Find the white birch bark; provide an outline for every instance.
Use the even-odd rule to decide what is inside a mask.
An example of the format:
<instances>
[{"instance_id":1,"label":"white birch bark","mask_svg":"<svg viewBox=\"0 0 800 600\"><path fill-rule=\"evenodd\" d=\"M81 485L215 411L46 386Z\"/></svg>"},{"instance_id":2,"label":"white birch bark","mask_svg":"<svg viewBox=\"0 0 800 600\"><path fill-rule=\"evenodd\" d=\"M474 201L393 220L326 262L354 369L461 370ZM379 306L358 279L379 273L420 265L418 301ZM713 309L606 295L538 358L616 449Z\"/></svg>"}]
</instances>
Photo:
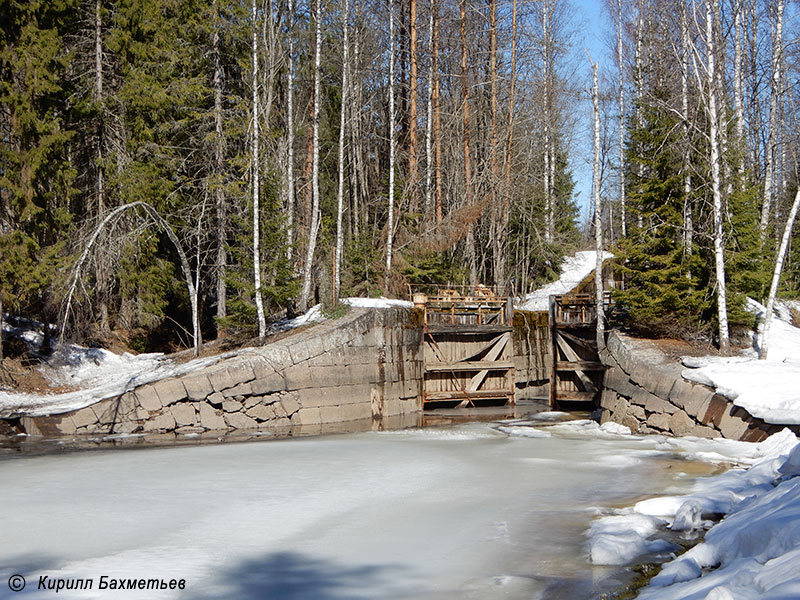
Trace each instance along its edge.
<instances>
[{"instance_id":1,"label":"white birch bark","mask_svg":"<svg viewBox=\"0 0 800 600\"><path fill-rule=\"evenodd\" d=\"M597 321L596 326L596 340L598 352L601 353L605 350L603 290L603 255L602 202L600 188L600 157L601 134L599 103L598 64L592 62L590 57L593 73L593 83L592 92L594 141L593 152L593 179L594 201L594 218L596 261L595 276Z\"/></svg>"},{"instance_id":2,"label":"white birch bark","mask_svg":"<svg viewBox=\"0 0 800 600\"><path fill-rule=\"evenodd\" d=\"M720 350L726 353L729 349L729 336L726 291L726 281L724 256L723 217L722 186L720 168L719 118L717 104L717 82L716 63L715 24L718 13L718 0L706 0L706 32L707 62L706 74L707 94L707 107L709 122L709 130L713 204L715 271L717 282L717 304Z\"/></svg>"},{"instance_id":3,"label":"white birch bark","mask_svg":"<svg viewBox=\"0 0 800 600\"><path fill-rule=\"evenodd\" d=\"M261 292L260 237L260 219L259 192L260 166L259 145L260 140L259 113L258 80L258 49L257 4L256 0L252 0L251 8L252 28L252 109L253 113L252 126L253 137L252 152L252 189L253 217L252 221L253 241L254 292L258 323L258 335L261 340L266 336L266 323Z\"/></svg>"},{"instance_id":4,"label":"white birch bark","mask_svg":"<svg viewBox=\"0 0 800 600\"><path fill-rule=\"evenodd\" d=\"M312 127L312 210L309 237L304 268L304 274L300 302L300 310L304 312L308 307L311 292L313 265L313 261L319 226L320 216L319 163L319 132L320 108L321 66L322 35L321 28L321 0L315 0L315 47L314 70L314 93Z\"/></svg>"},{"instance_id":5,"label":"white birch bark","mask_svg":"<svg viewBox=\"0 0 800 600\"><path fill-rule=\"evenodd\" d=\"M746 142L744 132L744 90L743 67L744 54L743 49L743 16L744 7L741 0L732 0L735 13L734 22L734 30L735 34L734 45L734 98L735 124L737 143L743 150ZM745 165L745 161L740 161L739 166L739 170L740 178L744 173Z\"/></svg>"},{"instance_id":6,"label":"white birch bark","mask_svg":"<svg viewBox=\"0 0 800 600\"><path fill-rule=\"evenodd\" d=\"M619 192L621 217L621 234L624 239L627 235L627 221L626 200L625 196L626 190L625 167L625 146L624 142L625 130L624 89L624 68L623 45L623 23L622 0L617 0L618 23L617 36L617 54L619 74L619 150Z\"/></svg>"},{"instance_id":7,"label":"white birch bark","mask_svg":"<svg viewBox=\"0 0 800 600\"><path fill-rule=\"evenodd\" d=\"M345 136L347 105L349 100L348 93L349 45L349 0L343 0L343 59L339 138L338 143L338 173L336 245L334 266L333 298L335 303L339 297L344 234L343 229L344 191L344 166Z\"/></svg>"},{"instance_id":8,"label":"white birch bark","mask_svg":"<svg viewBox=\"0 0 800 600\"><path fill-rule=\"evenodd\" d=\"M220 55L220 33L221 21L219 13L218 0L214 0L214 27L212 39L214 67L213 87L214 91L214 118L215 128L214 151L214 173L215 177L214 188L216 219L216 275L217 319L224 319L227 315L227 292L226 283L227 251L226 246L227 212L222 182L224 163L222 101L223 91L223 76Z\"/></svg>"},{"instance_id":9,"label":"white birch bark","mask_svg":"<svg viewBox=\"0 0 800 600\"><path fill-rule=\"evenodd\" d=\"M773 30L772 49L772 70L770 82L770 113L767 137L767 145L765 151L765 172L763 196L761 216L759 225L760 229L760 238L762 245L766 237L773 200L773 187L775 175L775 166L778 134L777 130L778 110L781 87L781 65L783 49L782 33L783 25L784 0L777 0L775 7L775 26Z\"/></svg>"},{"instance_id":10,"label":"white birch bark","mask_svg":"<svg viewBox=\"0 0 800 600\"><path fill-rule=\"evenodd\" d=\"M543 63L543 107L544 137L544 175L543 180L545 203L545 241L549 243L553 241L554 225L554 215L552 195L552 183L550 179L551 169L550 161L551 157L550 122L550 82L550 59L549 10L549 2L545 0L542 5L542 24L543 34L542 41Z\"/></svg>"},{"instance_id":11,"label":"white birch bark","mask_svg":"<svg viewBox=\"0 0 800 600\"><path fill-rule=\"evenodd\" d=\"M394 195L395 173L395 97L394 93L395 77L394 71L395 59L394 8L394 0L389 0L389 34L390 40L389 59L389 165L387 239L386 264L386 283L387 289L392 263L394 219Z\"/></svg>"},{"instance_id":12,"label":"white birch bark","mask_svg":"<svg viewBox=\"0 0 800 600\"><path fill-rule=\"evenodd\" d=\"M691 144L690 136L691 130L689 115L689 80L690 58L690 45L687 8L682 3L681 18L682 70L681 83L681 98L684 135L683 169L683 186L684 196L683 219L683 250L685 255L691 255L693 251L693 214L692 205ZM687 270L686 277L691 279L692 275L690 270Z\"/></svg>"},{"instance_id":13,"label":"white birch bark","mask_svg":"<svg viewBox=\"0 0 800 600\"><path fill-rule=\"evenodd\" d=\"M295 141L294 130L294 5L293 0L288 0L288 14L289 26L287 34L288 39L287 74L287 106L286 110L287 146L286 200L287 222L287 248L285 253L290 264L293 258L294 234L295 191L294 170L294 145Z\"/></svg>"},{"instance_id":14,"label":"white birch bark","mask_svg":"<svg viewBox=\"0 0 800 600\"><path fill-rule=\"evenodd\" d=\"M434 70L436 66L432 55L429 61L426 132L426 176L425 199L425 215L430 218L433 214L432 197L433 193L432 186L433 164L432 143L433 106ZM429 44L433 44L435 18L436 5L434 0L431 2L428 29L428 36Z\"/></svg>"},{"instance_id":15,"label":"white birch bark","mask_svg":"<svg viewBox=\"0 0 800 600\"><path fill-rule=\"evenodd\" d=\"M774 268L766 309L759 347L759 360L765 360L768 354L770 329L773 316L775 300L786 253L794 224L800 204L800 189L798 189L785 225Z\"/></svg>"}]
</instances>

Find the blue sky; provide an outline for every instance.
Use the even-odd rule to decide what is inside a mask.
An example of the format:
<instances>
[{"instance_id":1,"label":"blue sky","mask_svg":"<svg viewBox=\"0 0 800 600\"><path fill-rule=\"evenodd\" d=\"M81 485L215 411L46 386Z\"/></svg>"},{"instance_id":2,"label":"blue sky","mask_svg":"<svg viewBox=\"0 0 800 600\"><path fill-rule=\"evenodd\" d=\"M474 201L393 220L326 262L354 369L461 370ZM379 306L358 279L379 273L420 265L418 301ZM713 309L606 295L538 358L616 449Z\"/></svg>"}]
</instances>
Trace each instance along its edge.
<instances>
[{"instance_id":1,"label":"blue sky","mask_svg":"<svg viewBox=\"0 0 800 600\"><path fill-rule=\"evenodd\" d=\"M601 0L571 0L576 9L576 27L580 37L576 42L576 49L586 68L581 72L586 81L582 87L589 89L591 85L591 73L588 60L585 56L585 50L589 51L594 61L598 62L601 80L604 72L611 79L616 79L616 66L609 54L607 39L612 33L612 25L604 10ZM592 171L591 166L592 153L591 106L587 95L583 108L584 122L579 130L572 156L573 175L576 182L577 202L581 210L582 223L588 216L591 204Z\"/></svg>"}]
</instances>

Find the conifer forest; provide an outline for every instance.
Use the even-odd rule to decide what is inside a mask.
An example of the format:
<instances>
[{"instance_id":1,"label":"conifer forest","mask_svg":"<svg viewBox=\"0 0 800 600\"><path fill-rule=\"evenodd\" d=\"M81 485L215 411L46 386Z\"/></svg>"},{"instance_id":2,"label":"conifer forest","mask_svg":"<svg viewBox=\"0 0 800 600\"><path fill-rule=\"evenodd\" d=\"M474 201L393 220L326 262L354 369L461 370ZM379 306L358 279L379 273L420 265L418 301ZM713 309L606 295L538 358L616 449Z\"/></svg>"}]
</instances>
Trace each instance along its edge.
<instances>
[{"instance_id":1,"label":"conifer forest","mask_svg":"<svg viewBox=\"0 0 800 600\"><path fill-rule=\"evenodd\" d=\"M80 343L107 344L114 339L137 351L174 350L223 336L263 337L272 321L348 296L406 296L408 283L493 284L520 296L556 276L562 255L598 245L615 254L627 286L617 297L633 325L657 335L696 331L726 349L738 326L754 327L744 303L748 296L767 304L777 297L800 297L800 233L792 230L798 207L800 52L797 0L603 0L605 58L584 52L580 11L567 0L0 0L0 314L34 317ZM590 218L582 222L576 199L576 164L593 165Z\"/></svg>"}]
</instances>

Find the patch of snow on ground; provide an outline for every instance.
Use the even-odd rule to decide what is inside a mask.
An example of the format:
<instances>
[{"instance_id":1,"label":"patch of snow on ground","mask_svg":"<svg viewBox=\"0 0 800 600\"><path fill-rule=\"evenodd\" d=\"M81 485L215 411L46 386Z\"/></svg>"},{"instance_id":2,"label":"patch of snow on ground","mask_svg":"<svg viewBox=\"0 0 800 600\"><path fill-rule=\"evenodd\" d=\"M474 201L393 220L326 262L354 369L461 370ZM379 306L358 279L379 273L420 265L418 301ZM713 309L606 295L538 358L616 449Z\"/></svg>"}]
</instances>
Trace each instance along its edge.
<instances>
[{"instance_id":1,"label":"patch of snow on ground","mask_svg":"<svg viewBox=\"0 0 800 600\"><path fill-rule=\"evenodd\" d=\"M413 303L405 300L391 299L383 297L377 298L360 298L352 297L343 299L342 303L346 304L353 307L370 308L379 308L400 307L413 308Z\"/></svg>"},{"instance_id":2,"label":"patch of snow on ground","mask_svg":"<svg viewBox=\"0 0 800 600\"><path fill-rule=\"evenodd\" d=\"M639 502L633 507L597 520L588 532L590 561L596 564L626 564L642 554L663 551L652 537L660 527L668 526L675 531L689 531L710 526L705 516L714 513L727 515L708 531L703 542L666 564L637 597L643 600L692 600L736 598L783 599L800 597L800 571L796 568L800 557L800 445L796 436L786 429L757 444L735 443L717 444L720 455L728 450L732 460L756 461L747 469L734 469L717 476L697 480L691 494L656 498ZM683 445L691 452L696 452L698 446L712 441L689 439L672 441L674 446Z\"/></svg>"},{"instance_id":3,"label":"patch of snow on ground","mask_svg":"<svg viewBox=\"0 0 800 600\"><path fill-rule=\"evenodd\" d=\"M549 307L549 299L550 295L566 294L572 290L595 269L597 256L595 251L583 251L576 253L574 257L565 257L561 265L561 273L559 279L546 285L527 295L520 302L516 304L515 308L532 311L547 311ZM613 254L607 252L603 255L605 259L612 258Z\"/></svg>"},{"instance_id":4,"label":"patch of snow on ground","mask_svg":"<svg viewBox=\"0 0 800 600\"><path fill-rule=\"evenodd\" d=\"M682 374L685 379L714 387L717 392L727 397L754 416L774 424L800 424L800 330L787 322L788 312L782 308L775 313L771 326L769 352L766 360L758 361L754 350L747 350L746 356L728 357L684 357L683 364L687 367ZM761 320L764 315L765 307L748 298L748 308ZM757 349L757 339L753 346Z\"/></svg>"}]
</instances>

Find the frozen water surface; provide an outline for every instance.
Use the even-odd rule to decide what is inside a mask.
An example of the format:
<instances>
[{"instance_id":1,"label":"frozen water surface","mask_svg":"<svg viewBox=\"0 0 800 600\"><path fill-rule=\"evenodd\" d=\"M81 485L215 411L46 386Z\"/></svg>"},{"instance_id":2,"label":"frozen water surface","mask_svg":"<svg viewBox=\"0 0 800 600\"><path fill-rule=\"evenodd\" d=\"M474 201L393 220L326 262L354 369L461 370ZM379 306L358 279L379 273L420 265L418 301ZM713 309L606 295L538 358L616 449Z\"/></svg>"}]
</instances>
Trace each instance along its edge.
<instances>
[{"instance_id":1,"label":"frozen water surface","mask_svg":"<svg viewBox=\"0 0 800 600\"><path fill-rule=\"evenodd\" d=\"M690 480L664 475L664 453L652 452L656 442L630 436L569 435L544 422L550 437L517 436L519 424L500 432L498 424L476 423L457 426L221 445L109 450L0 459L0 503L6 516L0 537L0 561L4 572L23 574L29 581L24 598L52 597L54 591L36 591L37 577L94 578L94 591L60 592L59 597L106 598L110 592L97 590L100 575L121 578L185 578L185 591L124 591L116 595L127 598L472 598L581 599L615 586L620 570L588 565L584 534L598 509L690 485ZM0 595L11 593L2 585Z\"/></svg>"}]
</instances>

